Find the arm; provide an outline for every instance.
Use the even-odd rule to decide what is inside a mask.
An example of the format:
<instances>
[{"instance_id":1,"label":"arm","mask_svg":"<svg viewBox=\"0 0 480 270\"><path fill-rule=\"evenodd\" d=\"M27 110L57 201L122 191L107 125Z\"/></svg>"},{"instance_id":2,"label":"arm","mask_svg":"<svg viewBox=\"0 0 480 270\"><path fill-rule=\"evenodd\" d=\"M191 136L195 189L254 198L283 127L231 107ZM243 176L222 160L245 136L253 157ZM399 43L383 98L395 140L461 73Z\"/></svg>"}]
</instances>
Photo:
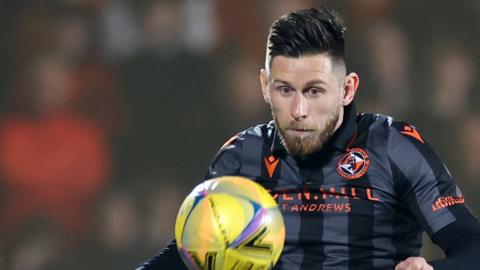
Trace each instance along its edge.
<instances>
[{"instance_id":1,"label":"arm","mask_svg":"<svg viewBox=\"0 0 480 270\"><path fill-rule=\"evenodd\" d=\"M408 269L411 264L418 265L418 269L432 269L436 270L463 269L475 269L480 263L480 227L479 223L468 211L464 211L461 223L457 221L450 224L433 235L432 239L434 243L441 247L447 256L447 258L430 262L430 264L427 263L424 258L418 257L411 257L399 263L395 269L398 270Z\"/></svg>"},{"instance_id":2,"label":"arm","mask_svg":"<svg viewBox=\"0 0 480 270\"><path fill-rule=\"evenodd\" d=\"M438 269L442 270L451 269L475 269L480 263L480 224L464 204L464 198L460 190L455 184L450 174L443 163L415 129L403 123L394 123L392 129L389 145L389 154L392 170L401 199L415 216L424 230L429 234L435 244L442 248L446 255L445 259L433 261L429 264L422 257L410 257L397 265L396 270L411 269Z\"/></svg>"},{"instance_id":3,"label":"arm","mask_svg":"<svg viewBox=\"0 0 480 270\"><path fill-rule=\"evenodd\" d=\"M450 224L433 235L432 239L434 243L441 247L446 254L447 258L431 262L431 263L435 270L462 269L476 269L480 264L480 225L477 219L474 218L467 209L463 209L459 220Z\"/></svg>"}]
</instances>

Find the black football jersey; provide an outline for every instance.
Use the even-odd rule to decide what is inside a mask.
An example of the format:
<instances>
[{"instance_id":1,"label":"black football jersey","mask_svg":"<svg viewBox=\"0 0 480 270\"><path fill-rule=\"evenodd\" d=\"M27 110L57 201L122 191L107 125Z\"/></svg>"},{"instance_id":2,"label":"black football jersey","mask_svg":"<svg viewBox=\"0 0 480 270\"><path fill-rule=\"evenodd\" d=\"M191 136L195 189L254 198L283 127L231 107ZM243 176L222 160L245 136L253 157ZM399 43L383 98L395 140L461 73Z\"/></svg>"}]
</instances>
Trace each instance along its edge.
<instances>
[{"instance_id":1,"label":"black football jersey","mask_svg":"<svg viewBox=\"0 0 480 270\"><path fill-rule=\"evenodd\" d=\"M208 171L206 179L227 175L239 175L255 180L271 192L283 214L286 227L286 241L280 260L274 269L298 270L303 269L348 269L352 270L391 269L400 261L411 256L418 256L421 248L421 234L423 230L432 235L456 220L457 211L465 209L463 196L447 169L415 127L406 123L394 121L391 117L379 114L357 114L353 103L346 108L344 121L341 126L321 149L305 158L295 157L286 152L273 122L253 127L236 135L219 150Z\"/></svg>"}]
</instances>

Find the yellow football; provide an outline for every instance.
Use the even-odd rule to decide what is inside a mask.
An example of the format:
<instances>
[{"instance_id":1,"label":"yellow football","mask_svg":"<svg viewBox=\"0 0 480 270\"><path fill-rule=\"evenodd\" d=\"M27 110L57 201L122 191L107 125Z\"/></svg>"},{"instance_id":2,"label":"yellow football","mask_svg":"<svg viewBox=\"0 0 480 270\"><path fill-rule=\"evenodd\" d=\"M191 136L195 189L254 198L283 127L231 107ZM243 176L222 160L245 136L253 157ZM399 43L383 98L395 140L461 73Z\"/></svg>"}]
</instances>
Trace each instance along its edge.
<instances>
[{"instance_id":1,"label":"yellow football","mask_svg":"<svg viewBox=\"0 0 480 270\"><path fill-rule=\"evenodd\" d=\"M175 234L178 248L183 260L190 269L207 270L240 269L265 270L272 268L279 259L285 241L285 228L281 212L272 196L259 184L246 178L237 176L225 176L208 180L198 185L186 198L182 204L176 219Z\"/></svg>"}]
</instances>

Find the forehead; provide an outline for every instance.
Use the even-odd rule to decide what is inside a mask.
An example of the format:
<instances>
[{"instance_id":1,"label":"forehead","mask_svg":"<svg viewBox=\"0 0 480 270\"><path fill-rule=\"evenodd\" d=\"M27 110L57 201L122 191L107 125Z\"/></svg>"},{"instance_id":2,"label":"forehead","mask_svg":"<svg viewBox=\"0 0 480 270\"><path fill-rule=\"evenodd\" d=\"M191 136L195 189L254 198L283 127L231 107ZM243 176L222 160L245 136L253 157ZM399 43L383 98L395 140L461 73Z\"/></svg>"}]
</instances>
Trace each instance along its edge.
<instances>
[{"instance_id":1,"label":"forehead","mask_svg":"<svg viewBox=\"0 0 480 270\"><path fill-rule=\"evenodd\" d=\"M271 63L270 72L272 76L292 76L296 75L309 76L333 76L333 63L331 57L326 54L316 54L298 57L276 56L273 58Z\"/></svg>"}]
</instances>

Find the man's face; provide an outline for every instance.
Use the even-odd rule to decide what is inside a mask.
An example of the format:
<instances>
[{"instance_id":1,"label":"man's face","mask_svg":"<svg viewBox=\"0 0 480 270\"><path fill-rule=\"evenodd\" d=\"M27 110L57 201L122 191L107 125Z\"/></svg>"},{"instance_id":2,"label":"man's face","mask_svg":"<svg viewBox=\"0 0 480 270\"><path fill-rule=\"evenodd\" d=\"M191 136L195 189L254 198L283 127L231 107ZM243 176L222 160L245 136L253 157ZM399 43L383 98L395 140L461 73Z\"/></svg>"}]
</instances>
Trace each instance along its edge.
<instances>
[{"instance_id":1,"label":"man's face","mask_svg":"<svg viewBox=\"0 0 480 270\"><path fill-rule=\"evenodd\" d=\"M262 88L265 100L270 104L273 117L284 145L290 154L297 156L305 156L320 148L341 124L343 119L343 107L345 103L345 66L338 66L332 62L331 57L325 54L316 54L297 58L281 56L277 56L273 58L269 72L263 70L261 74Z\"/></svg>"}]
</instances>

